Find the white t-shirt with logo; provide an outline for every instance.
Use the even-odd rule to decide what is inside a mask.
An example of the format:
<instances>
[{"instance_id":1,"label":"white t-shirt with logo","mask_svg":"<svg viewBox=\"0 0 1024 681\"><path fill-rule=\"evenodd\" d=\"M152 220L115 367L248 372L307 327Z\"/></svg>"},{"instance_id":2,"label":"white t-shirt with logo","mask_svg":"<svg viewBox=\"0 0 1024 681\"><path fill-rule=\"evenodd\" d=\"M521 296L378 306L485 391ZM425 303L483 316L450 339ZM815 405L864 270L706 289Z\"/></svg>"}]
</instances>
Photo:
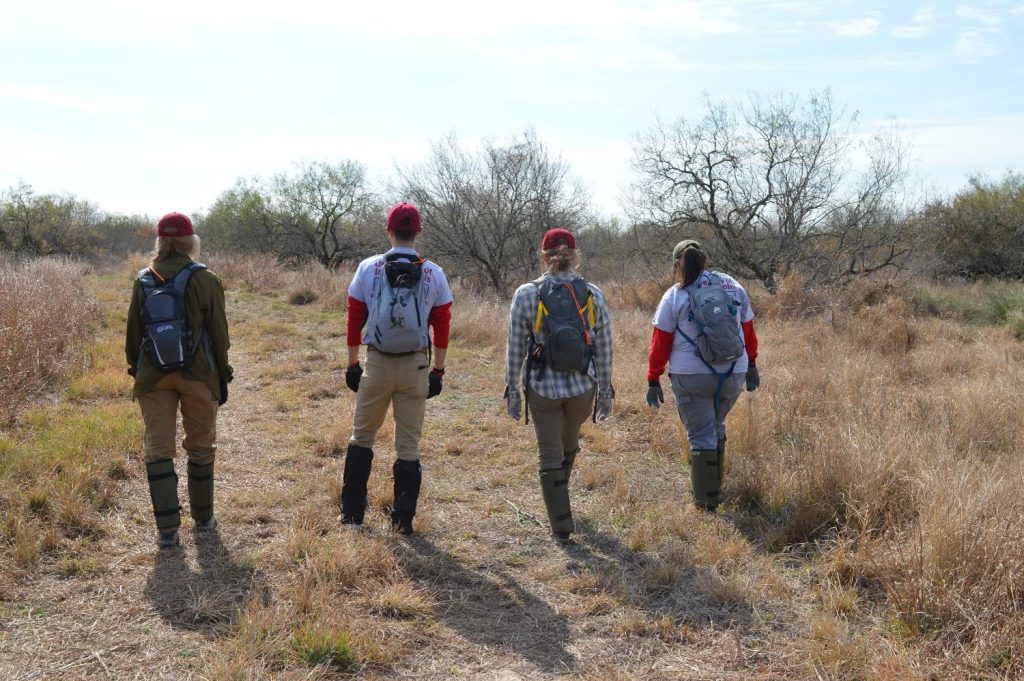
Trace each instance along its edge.
<instances>
[{"instance_id":1,"label":"white t-shirt with logo","mask_svg":"<svg viewBox=\"0 0 1024 681\"><path fill-rule=\"evenodd\" d=\"M689 338L696 338L700 331L693 317L689 294L674 284L665 292L654 315L652 322L656 328L673 334L674 339L669 364L669 374L706 374L711 372L701 358L695 345L686 340L679 332L680 328ZM728 275L718 272L710 272L706 270L697 278L696 284L699 289L710 285L710 273L719 276L723 288L736 305L736 321L742 341L743 336L740 324L752 320L754 316L747 293L737 281ZM733 373L747 372L748 360L745 351L733 367ZM730 363L714 365L715 371L720 373L729 371Z\"/></svg>"},{"instance_id":2,"label":"white t-shirt with logo","mask_svg":"<svg viewBox=\"0 0 1024 681\"><path fill-rule=\"evenodd\" d=\"M373 307L373 291L382 289L377 284L378 278L386 276L384 272L385 256L389 254L409 255L407 261L411 262L419 257L414 248L398 246L385 253L369 257L360 263L350 283L348 295L366 304L369 309ZM423 264L422 274L423 280L423 294L424 308L428 314L435 307L451 303L453 299L446 276L441 267L427 259ZM372 331L367 324L362 340L365 345L369 343Z\"/></svg>"}]
</instances>

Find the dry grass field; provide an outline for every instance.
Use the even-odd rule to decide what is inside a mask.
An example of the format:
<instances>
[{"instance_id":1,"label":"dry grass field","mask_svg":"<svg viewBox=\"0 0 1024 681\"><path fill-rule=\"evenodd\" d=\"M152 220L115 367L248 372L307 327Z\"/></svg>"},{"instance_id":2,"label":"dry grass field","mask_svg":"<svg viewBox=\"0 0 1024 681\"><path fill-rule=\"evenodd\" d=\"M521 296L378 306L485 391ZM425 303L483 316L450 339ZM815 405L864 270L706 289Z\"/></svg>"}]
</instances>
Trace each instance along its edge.
<instances>
[{"instance_id":1,"label":"dry grass field","mask_svg":"<svg viewBox=\"0 0 1024 681\"><path fill-rule=\"evenodd\" d=\"M690 508L685 442L672 404L654 413L644 405L649 319L663 286L599 282L613 304L618 401L612 419L587 426L571 486L578 529L576 546L560 549L547 536L531 428L505 418L501 398L506 303L458 291L444 394L428 403L421 510L411 539L392 536L384 513L390 497L391 426L381 432L371 484L372 513L364 533L343 532L337 520L342 459L354 402L344 385L344 293L349 273L312 268L287 273L268 258L213 257L209 264L227 285L236 379L219 420L216 534L194 536L186 515L181 549L157 554L141 451L141 427L123 362L123 331L131 280L142 261L30 276L53 286L0 290L0 356L32 356L48 362L26 400L0 397L11 413L0 437L0 679L169 679L470 678L512 680L557 676L587 679L1003 679L1024 676L1024 401L1024 287L1017 285L864 284L838 294L812 291L789 279L777 296L755 293L764 388L741 398L730 418L726 505L711 517ZM14 310L42 312L32 326L13 326ZM61 334L73 315L77 344ZM78 306L66 303L79 287L88 292Z\"/></svg>"}]
</instances>

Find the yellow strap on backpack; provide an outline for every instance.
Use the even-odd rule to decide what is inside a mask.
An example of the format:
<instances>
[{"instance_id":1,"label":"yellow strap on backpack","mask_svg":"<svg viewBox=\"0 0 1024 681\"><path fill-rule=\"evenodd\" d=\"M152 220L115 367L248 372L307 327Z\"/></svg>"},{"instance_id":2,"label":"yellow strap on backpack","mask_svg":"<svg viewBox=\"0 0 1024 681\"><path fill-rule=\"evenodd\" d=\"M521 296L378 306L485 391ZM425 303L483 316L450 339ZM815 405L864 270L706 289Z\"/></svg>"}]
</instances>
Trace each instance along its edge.
<instances>
[{"instance_id":1,"label":"yellow strap on backpack","mask_svg":"<svg viewBox=\"0 0 1024 681\"><path fill-rule=\"evenodd\" d=\"M543 303L538 296L538 305L534 327L534 334L540 334L543 317L549 313Z\"/></svg>"},{"instance_id":2,"label":"yellow strap on backpack","mask_svg":"<svg viewBox=\"0 0 1024 681\"><path fill-rule=\"evenodd\" d=\"M596 322L596 318L593 300L593 295L588 296L588 301L585 307L588 315L589 325L592 329Z\"/></svg>"}]
</instances>

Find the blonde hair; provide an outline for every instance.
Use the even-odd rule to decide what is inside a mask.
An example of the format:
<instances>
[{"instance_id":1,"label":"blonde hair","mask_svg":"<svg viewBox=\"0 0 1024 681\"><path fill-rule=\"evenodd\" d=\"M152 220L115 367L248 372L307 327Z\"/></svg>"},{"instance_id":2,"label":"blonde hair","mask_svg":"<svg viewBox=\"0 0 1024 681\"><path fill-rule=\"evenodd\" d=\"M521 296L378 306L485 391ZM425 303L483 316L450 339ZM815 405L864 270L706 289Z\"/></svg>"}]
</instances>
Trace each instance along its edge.
<instances>
[{"instance_id":1,"label":"blonde hair","mask_svg":"<svg viewBox=\"0 0 1024 681\"><path fill-rule=\"evenodd\" d=\"M552 273L561 272L567 272L579 266L580 260L578 252L564 244L553 248L541 250L541 253L545 258L547 270Z\"/></svg>"},{"instance_id":2,"label":"blonde hair","mask_svg":"<svg viewBox=\"0 0 1024 681\"><path fill-rule=\"evenodd\" d=\"M158 237L157 236L152 257L151 266L159 262L168 258L173 254L178 254L185 255L193 259L197 259L199 255L201 242L198 235L190 235L186 236Z\"/></svg>"}]
</instances>

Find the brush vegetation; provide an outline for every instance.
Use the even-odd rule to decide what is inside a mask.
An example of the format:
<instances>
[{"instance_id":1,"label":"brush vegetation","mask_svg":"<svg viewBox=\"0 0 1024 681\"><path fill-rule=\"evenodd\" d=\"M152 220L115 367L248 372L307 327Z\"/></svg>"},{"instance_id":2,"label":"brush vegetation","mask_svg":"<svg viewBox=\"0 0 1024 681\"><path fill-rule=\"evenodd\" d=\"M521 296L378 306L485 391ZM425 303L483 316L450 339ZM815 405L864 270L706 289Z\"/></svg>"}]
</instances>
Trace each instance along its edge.
<instances>
[{"instance_id":1,"label":"brush vegetation","mask_svg":"<svg viewBox=\"0 0 1024 681\"><path fill-rule=\"evenodd\" d=\"M663 678L1012 678L1024 674L1024 481L1021 476L1024 406L1016 396L1024 374L1024 291L1019 284L864 280L838 291L810 287L794 276L779 281L776 296L751 287L761 343L762 391L744 396L730 416L724 507L712 518L690 508L685 440L672 404L654 413L643 404L650 315L667 282L600 281L612 306L615 328L617 408L612 420L584 427L583 447L571 482L578 544L565 552L551 543L537 483L532 430L503 416L501 380L507 301L457 288L452 344L443 394L429 403L424 443L424 490L413 539L396 538L387 529L393 425L387 420L378 440L366 530L342 533L337 519L342 461L354 402L344 386L344 303L349 274L312 265L284 270L272 258L233 255L208 259L227 287L236 381L220 417L216 491L220 532L209 538L183 531L183 549L157 555L140 449L141 428L120 351L131 280L142 259L105 269L80 269L77 285L61 287L58 275L41 297L24 273L80 266L46 262L6 267L3 314L27 315L49 304L35 325L80 305L88 310L71 338L65 322L32 336L34 346L66 333L56 346L68 350L39 387L22 396L0 439L0 665L4 677L152 676L215 679L534 677L562 674L588 679ZM14 353L17 336L3 335L0 353Z\"/></svg>"}]
</instances>

